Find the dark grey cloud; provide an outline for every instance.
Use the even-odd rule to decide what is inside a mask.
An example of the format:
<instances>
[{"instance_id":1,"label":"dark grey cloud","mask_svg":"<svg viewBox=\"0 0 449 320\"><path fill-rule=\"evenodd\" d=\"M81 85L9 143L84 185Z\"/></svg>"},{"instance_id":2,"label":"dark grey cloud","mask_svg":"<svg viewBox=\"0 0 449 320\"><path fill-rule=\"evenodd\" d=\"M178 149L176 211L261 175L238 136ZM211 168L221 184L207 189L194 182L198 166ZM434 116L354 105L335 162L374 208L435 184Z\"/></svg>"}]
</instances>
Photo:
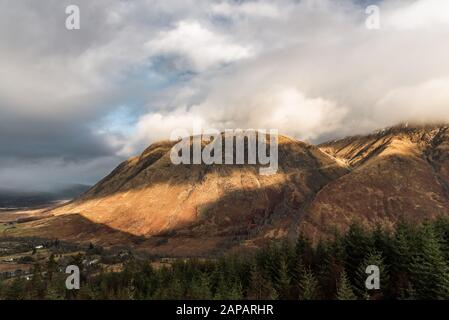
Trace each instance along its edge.
<instances>
[{"instance_id":1,"label":"dark grey cloud","mask_svg":"<svg viewBox=\"0 0 449 320\"><path fill-rule=\"evenodd\" d=\"M100 134L96 133L86 124L70 123L65 123L50 121L38 121L34 122L21 120L16 122L2 123L0 130L0 143L3 157L11 155L23 158L45 158L58 157L70 160L80 160L93 157L109 156L114 155L116 150L106 142L104 137Z\"/></svg>"}]
</instances>

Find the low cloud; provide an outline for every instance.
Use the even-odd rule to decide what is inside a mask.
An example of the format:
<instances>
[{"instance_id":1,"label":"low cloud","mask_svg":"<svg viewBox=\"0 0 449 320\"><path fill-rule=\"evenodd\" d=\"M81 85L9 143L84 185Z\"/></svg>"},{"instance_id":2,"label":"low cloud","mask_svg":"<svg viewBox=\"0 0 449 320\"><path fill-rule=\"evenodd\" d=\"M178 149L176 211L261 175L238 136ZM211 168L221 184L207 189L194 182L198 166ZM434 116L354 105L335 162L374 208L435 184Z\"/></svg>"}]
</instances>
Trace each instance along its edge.
<instances>
[{"instance_id":1,"label":"low cloud","mask_svg":"<svg viewBox=\"0 0 449 320\"><path fill-rule=\"evenodd\" d=\"M406 120L428 122L449 122L449 78L442 78L440 79L433 79L416 85L396 88L390 92L382 99L378 103L376 107L381 110L387 110L392 123ZM431 106L432 110L430 113L422 106ZM403 115L404 107L406 105L407 117Z\"/></svg>"}]
</instances>

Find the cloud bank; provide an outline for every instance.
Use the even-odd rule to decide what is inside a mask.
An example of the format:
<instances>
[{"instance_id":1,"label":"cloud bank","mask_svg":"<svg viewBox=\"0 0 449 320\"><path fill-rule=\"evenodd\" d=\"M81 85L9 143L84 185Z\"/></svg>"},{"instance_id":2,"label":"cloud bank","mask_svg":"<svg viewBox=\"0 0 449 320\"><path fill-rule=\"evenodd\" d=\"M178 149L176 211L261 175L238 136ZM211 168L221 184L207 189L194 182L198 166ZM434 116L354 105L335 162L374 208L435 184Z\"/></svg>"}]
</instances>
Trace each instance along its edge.
<instances>
[{"instance_id":1,"label":"cloud bank","mask_svg":"<svg viewBox=\"0 0 449 320\"><path fill-rule=\"evenodd\" d=\"M4 0L0 6L0 109L0 182L21 187L64 182L93 183L125 157L135 154L156 140L169 138L171 131L178 128L191 129L194 122L217 128L273 128L300 139L318 142L325 139L366 132L403 121L449 121L449 3L444 0L407 0L361 1L351 0L207 1L203 0L77 1L81 12L81 29L73 32L65 29L65 7L73 3L64 0L32 1ZM380 7L380 30L367 30L365 7L372 4Z\"/></svg>"}]
</instances>

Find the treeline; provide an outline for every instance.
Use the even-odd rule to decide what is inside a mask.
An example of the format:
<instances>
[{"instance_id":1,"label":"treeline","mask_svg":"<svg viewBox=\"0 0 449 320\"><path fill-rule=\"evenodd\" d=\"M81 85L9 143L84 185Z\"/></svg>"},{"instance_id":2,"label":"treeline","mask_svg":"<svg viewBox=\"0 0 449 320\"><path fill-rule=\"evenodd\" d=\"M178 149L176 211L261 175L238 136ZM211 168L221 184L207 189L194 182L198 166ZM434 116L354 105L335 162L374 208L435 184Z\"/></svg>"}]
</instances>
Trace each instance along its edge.
<instances>
[{"instance_id":1,"label":"treeline","mask_svg":"<svg viewBox=\"0 0 449 320\"><path fill-rule=\"evenodd\" d=\"M304 236L300 236L294 244L284 241L272 243L252 255L238 255L224 256L219 259L198 259L176 260L169 266L154 268L149 262L130 258L121 272L105 272L100 269L82 270L81 289L69 291L65 289L66 274L57 271L57 264L52 258L44 265L36 265L31 279L17 278L3 283L0 287L0 298L5 299L338 299L342 300L359 299L449 299L449 218L440 218L432 222L416 225L403 222L397 224L394 230L388 231L379 227L369 232L357 224L353 224L345 235L336 234L332 240L321 241L314 245ZM365 270L368 265L377 265L380 270L380 290L366 290L365 283L367 276ZM76 257L80 266L81 257Z\"/></svg>"}]
</instances>

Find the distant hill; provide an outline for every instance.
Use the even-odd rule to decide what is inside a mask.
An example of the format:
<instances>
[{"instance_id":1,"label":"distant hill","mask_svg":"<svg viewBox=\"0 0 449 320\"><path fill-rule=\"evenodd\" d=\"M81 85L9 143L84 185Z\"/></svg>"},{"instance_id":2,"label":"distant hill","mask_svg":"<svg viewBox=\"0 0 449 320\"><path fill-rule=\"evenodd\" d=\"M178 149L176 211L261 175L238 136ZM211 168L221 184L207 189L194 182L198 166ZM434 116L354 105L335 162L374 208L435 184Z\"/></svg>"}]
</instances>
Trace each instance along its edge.
<instances>
[{"instance_id":1,"label":"distant hill","mask_svg":"<svg viewBox=\"0 0 449 320\"><path fill-rule=\"evenodd\" d=\"M28 191L25 192L0 188L0 208L27 208L46 205L58 200L69 200L79 196L91 187L87 185L77 184L65 186L59 190L52 192Z\"/></svg>"}]
</instances>

